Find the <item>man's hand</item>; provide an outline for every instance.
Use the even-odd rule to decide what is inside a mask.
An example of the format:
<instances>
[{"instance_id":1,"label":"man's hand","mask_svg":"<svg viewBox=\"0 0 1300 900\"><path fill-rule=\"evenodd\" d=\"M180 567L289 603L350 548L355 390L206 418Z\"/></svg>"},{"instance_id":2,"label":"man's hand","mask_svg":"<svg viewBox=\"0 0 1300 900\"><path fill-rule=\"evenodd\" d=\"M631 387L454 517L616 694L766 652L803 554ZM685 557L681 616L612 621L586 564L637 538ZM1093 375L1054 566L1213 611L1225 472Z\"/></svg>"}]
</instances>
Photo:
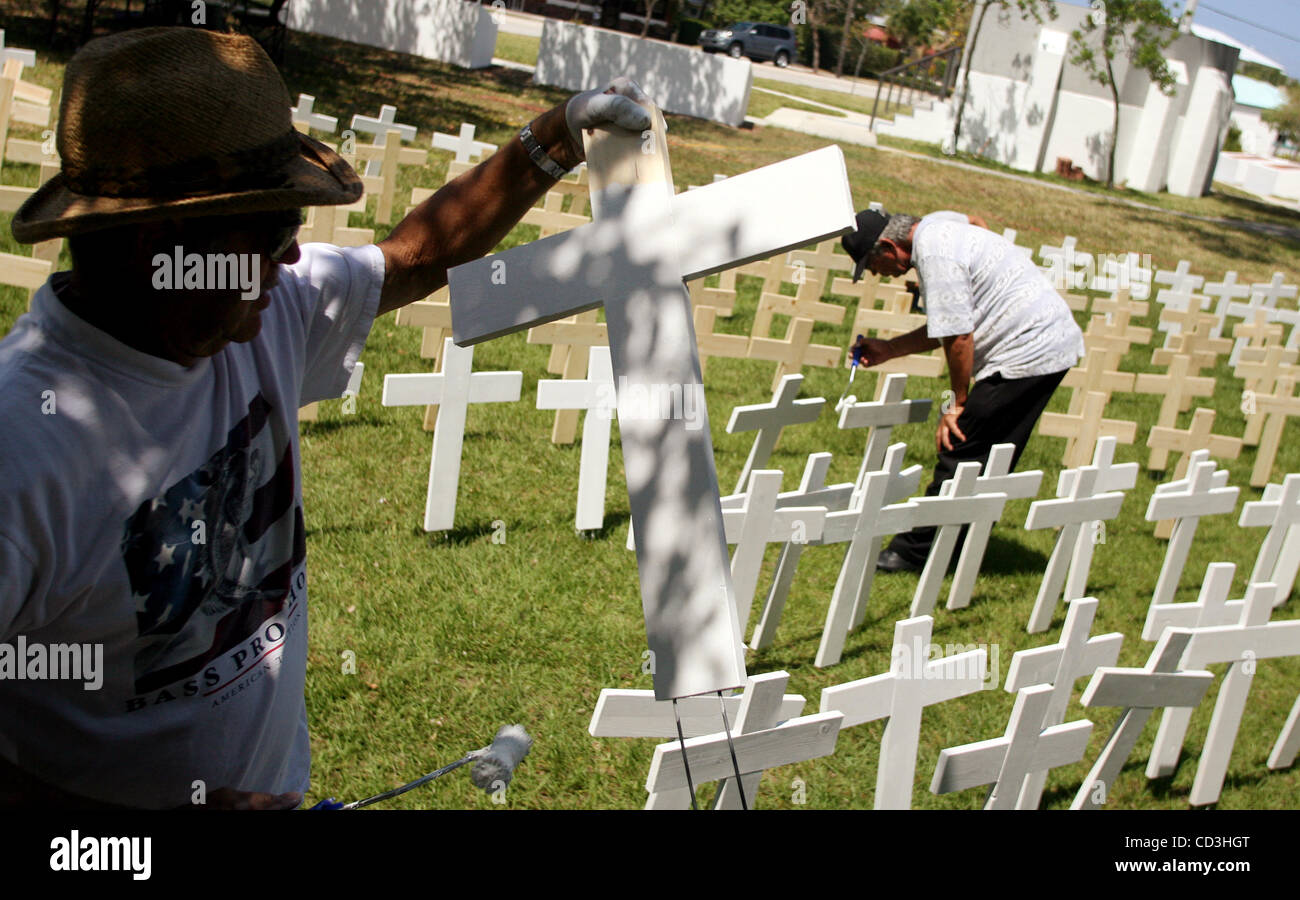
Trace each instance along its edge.
<instances>
[{"instance_id":1,"label":"man's hand","mask_svg":"<svg viewBox=\"0 0 1300 900\"><path fill-rule=\"evenodd\" d=\"M951 439L955 436L959 440L963 442L967 439L957 423L960 416L965 409L962 405L952 404L942 411L936 435L936 449L940 451L944 450L952 451L953 447Z\"/></svg>"},{"instance_id":2,"label":"man's hand","mask_svg":"<svg viewBox=\"0 0 1300 900\"><path fill-rule=\"evenodd\" d=\"M608 123L639 133L649 129L652 125L647 105L651 100L636 83L626 76L620 76L605 90L594 90L578 94L569 99L565 107L565 118L570 137L576 148L580 158L585 155L581 132Z\"/></svg>"},{"instance_id":3,"label":"man's hand","mask_svg":"<svg viewBox=\"0 0 1300 900\"><path fill-rule=\"evenodd\" d=\"M863 338L855 344L854 351L860 357L862 365L869 367L881 364L897 356L889 341L876 338Z\"/></svg>"}]
</instances>

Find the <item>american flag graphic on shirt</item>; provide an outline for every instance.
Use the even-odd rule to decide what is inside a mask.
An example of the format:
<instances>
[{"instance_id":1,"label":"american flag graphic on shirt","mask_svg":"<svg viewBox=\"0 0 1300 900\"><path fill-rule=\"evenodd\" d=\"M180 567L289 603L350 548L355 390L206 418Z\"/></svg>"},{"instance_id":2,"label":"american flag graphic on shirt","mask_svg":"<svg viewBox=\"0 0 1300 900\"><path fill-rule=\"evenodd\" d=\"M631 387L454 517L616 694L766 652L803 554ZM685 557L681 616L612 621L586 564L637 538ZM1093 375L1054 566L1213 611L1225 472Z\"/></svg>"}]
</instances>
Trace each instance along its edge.
<instances>
[{"instance_id":1,"label":"american flag graphic on shirt","mask_svg":"<svg viewBox=\"0 0 1300 900\"><path fill-rule=\"evenodd\" d=\"M249 403L248 414L229 430L226 442L203 465L142 505L126 520L121 547L135 604L141 645L135 656L135 690L144 693L190 676L255 632L261 623L281 611L289 594L292 574L305 558L305 536L301 506L295 502L295 462L290 434L279 432L268 401L259 393Z\"/></svg>"}]
</instances>

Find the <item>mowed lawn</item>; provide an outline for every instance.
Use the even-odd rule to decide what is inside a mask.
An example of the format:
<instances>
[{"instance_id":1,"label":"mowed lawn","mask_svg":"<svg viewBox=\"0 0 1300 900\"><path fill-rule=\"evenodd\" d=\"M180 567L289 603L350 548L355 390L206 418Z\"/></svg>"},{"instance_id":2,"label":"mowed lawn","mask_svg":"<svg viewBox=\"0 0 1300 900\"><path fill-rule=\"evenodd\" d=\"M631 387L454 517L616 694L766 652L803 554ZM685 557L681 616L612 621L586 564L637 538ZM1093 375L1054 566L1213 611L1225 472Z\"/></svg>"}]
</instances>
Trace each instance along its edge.
<instances>
[{"instance_id":1,"label":"mowed lawn","mask_svg":"<svg viewBox=\"0 0 1300 900\"><path fill-rule=\"evenodd\" d=\"M601 688L650 688L634 555L626 550L628 504L617 440L612 445L605 530L582 536L572 528L581 443L557 447L548 440L553 413L535 410L536 384L546 373L547 350L516 335L478 345L475 369L524 371L522 402L476 406L469 411L454 532L430 536L420 529L431 444L420 409L379 406L383 374L427 371L417 329L398 328L391 314L377 321L365 351L366 377L355 415L325 402L320 421L301 429L312 609L307 695L314 753L312 802L327 796L353 800L394 787L487 744L500 724L521 722L537 741L504 799L513 808L631 808L640 806L655 740L592 739L586 730ZM995 228L1014 227L1024 245L1058 244L1068 232L1090 253L1150 253L1156 266L1171 268L1183 257L1211 281L1234 269L1242 281L1266 281L1276 270L1297 281L1298 246L1213 225L854 146L844 147L855 203L913 212L952 207L982 214ZM427 148L431 130L453 133L461 122L476 123L480 139L503 145L529 120L566 96L506 69L474 72L295 33L284 75L291 91L316 95L317 109L344 119L393 103ZM1002 735L1015 698L1001 689L1013 652L1056 641L1066 612L1058 606L1051 631L1030 637L1024 629L1055 535L1022 529L1029 501L1014 501L995 530L970 608L935 613L935 642L988 646L1000 686L926 710L923 721L913 805L923 808L979 808L983 789L936 797L928 787L940 749ZM751 674L782 670L815 713L822 688L887 671L894 621L906 615L917 578L908 574L877 577L864 626L850 635L841 664L821 671L812 664L844 548L806 550L775 645L746 659ZM1138 637L1165 548L1142 515L1162 475L1144 470L1097 550L1088 587L1101 602L1093 633L1124 633L1120 665L1142 666L1152 647ZM1300 775L1266 770L1264 761L1300 688L1300 659L1260 661L1221 801L1222 808L1289 808L1300 805ZM870 808L883 721L842 731L835 756L771 771L763 778L758 804L773 808ZM677 185L701 184L820 147L826 141L776 129L736 130L671 115L668 139ZM713 359L704 379L719 478L725 490L733 486L753 438L722 431L733 406L769 400L774 363ZM1218 686L1196 711L1176 775L1149 782L1142 773L1156 729L1150 724L1108 801L1116 808L1185 808ZM816 423L787 431L771 461L793 489L810 452L831 451L831 482L855 477L866 434L839 431L829 409ZM1194 600L1208 562L1236 563L1234 595L1240 597L1264 531L1236 528L1236 514L1203 520L1178 599ZM1043 806L1066 807L1119 716L1114 709L1081 710L1081 680L1066 718L1095 722L1085 761L1052 771ZM383 805L389 808L493 808L493 801L458 772ZM1118 460L1146 462L1144 442L1161 397L1117 395L1106 415L1138 421L1138 444L1119 447ZM1218 370L1216 433L1242 434L1241 385L1223 363ZM1035 435L1019 468L1045 471L1040 499L1053 495L1064 440ZM907 463L934 465L933 423L896 429L909 446ZM837 398L846 384L843 370L807 368L804 395ZM749 333L758 283L742 276L736 313L718 331ZM442 183L447 157L438 152L428 168L404 170L399 194ZM1247 485L1254 449L1224 464L1245 502L1261 496ZM0 331L7 330L26 305L25 291L0 290ZM1300 468L1293 424L1288 424L1273 480ZM847 312L841 326L817 325L815 342L847 345L853 306L839 297ZM947 380L913 378L907 396L940 399ZM1123 363L1127 371L1150 371L1150 348L1133 348ZM771 548L749 626L754 625L777 555ZM5 165L4 182L34 184L34 169ZM62 75L57 56L32 77L53 87ZM36 35L14 27L9 43L42 49ZM519 226L504 246L534 239L537 230ZM860 398L875 389L870 372L853 385ZM1296 618L1300 602L1292 598L1274 618ZM24 252L3 228L0 250ZM1064 411L1069 391L1061 390L1050 408Z\"/></svg>"}]
</instances>

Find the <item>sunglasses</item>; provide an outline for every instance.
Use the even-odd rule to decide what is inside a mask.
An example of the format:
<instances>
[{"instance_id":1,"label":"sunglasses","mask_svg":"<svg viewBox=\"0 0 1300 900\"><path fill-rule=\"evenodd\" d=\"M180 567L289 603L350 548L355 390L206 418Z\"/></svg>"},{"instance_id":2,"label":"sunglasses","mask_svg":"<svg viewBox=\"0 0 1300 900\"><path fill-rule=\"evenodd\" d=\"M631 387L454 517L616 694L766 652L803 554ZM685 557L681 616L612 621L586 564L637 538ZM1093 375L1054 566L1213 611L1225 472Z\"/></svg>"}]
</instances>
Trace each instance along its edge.
<instances>
[{"instance_id":1,"label":"sunglasses","mask_svg":"<svg viewBox=\"0 0 1300 900\"><path fill-rule=\"evenodd\" d=\"M303 216L301 210L295 209L276 214L268 218L266 227L268 228L265 246L273 248L269 255L269 259L273 261L277 260L286 254L297 238L297 234L303 222Z\"/></svg>"}]
</instances>

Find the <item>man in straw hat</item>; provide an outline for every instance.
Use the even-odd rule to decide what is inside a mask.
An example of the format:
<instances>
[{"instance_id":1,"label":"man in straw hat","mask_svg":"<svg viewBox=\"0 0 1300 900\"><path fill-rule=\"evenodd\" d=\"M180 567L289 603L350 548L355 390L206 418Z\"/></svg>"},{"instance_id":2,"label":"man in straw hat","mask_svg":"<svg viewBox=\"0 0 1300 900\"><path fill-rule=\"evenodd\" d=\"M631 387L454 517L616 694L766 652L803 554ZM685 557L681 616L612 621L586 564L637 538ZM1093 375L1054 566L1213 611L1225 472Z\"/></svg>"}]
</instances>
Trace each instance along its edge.
<instances>
[{"instance_id":1,"label":"man in straw hat","mask_svg":"<svg viewBox=\"0 0 1300 900\"><path fill-rule=\"evenodd\" d=\"M842 238L843 247L855 261L854 281L867 269L878 275L898 277L915 266L925 305L926 324L891 340L864 339L859 350L866 365L877 365L897 357L944 347L952 390L943 404L935 439L938 459L927 494L934 497L962 461L986 462L995 443L1014 443L1013 467L1018 462L1033 429L1059 383L1084 353L1083 335L1065 302L1038 268L1011 243L959 213L932 214L923 218L866 209L857 215L857 230ZM876 563L884 571L922 571L937 531L931 526L896 535Z\"/></svg>"},{"instance_id":2,"label":"man in straw hat","mask_svg":"<svg viewBox=\"0 0 1300 900\"><path fill-rule=\"evenodd\" d=\"M11 231L21 243L67 236L74 268L52 276L0 346L0 678L0 805L292 808L308 787L309 749L305 707L306 581L297 409L307 402L341 395L375 317L427 295L446 283L446 269L489 252L539 197L582 158L581 129L607 125L641 131L651 124L640 90L625 78L607 91L582 93L541 115L500 151L417 207L378 245L350 249L294 242L302 206L353 202L363 193L360 179L337 154L292 127L288 91L272 63L252 39L185 27L132 31L89 43L66 67L57 140L63 168L14 215Z\"/></svg>"}]
</instances>

